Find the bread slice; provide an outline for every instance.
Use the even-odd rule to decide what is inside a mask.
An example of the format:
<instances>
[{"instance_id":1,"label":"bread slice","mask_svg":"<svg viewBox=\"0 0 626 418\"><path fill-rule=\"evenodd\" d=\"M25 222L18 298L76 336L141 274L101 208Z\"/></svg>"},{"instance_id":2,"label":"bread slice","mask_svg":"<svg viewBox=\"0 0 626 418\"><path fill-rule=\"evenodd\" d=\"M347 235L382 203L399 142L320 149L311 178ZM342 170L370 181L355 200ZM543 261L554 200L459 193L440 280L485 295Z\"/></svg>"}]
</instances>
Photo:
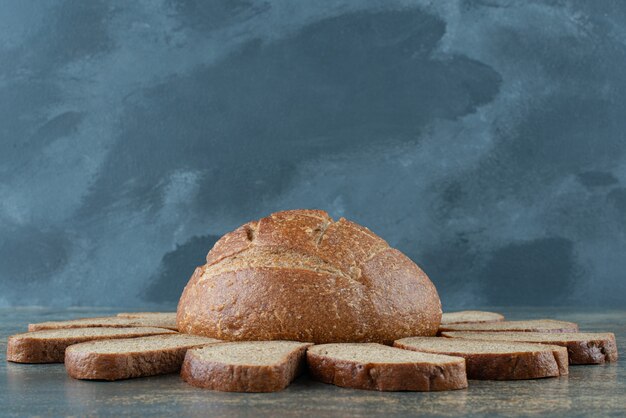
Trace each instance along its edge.
<instances>
[{"instance_id":1,"label":"bread slice","mask_svg":"<svg viewBox=\"0 0 626 418\"><path fill-rule=\"evenodd\" d=\"M449 312L445 312L442 314L441 325L464 323L483 323L504 321L505 317L500 313L484 311L480 311L466 310L468 311Z\"/></svg>"},{"instance_id":2,"label":"bread slice","mask_svg":"<svg viewBox=\"0 0 626 418\"><path fill-rule=\"evenodd\" d=\"M317 344L307 350L307 360L310 373L314 379L339 386L360 389L386 391L436 391L462 389L468 387L464 358L441 355L412 352L374 343Z\"/></svg>"},{"instance_id":3,"label":"bread slice","mask_svg":"<svg viewBox=\"0 0 626 418\"><path fill-rule=\"evenodd\" d=\"M303 370L304 358L306 350L312 344L290 341L252 341L215 344L202 348L188 350L185 357L181 371L182 378L191 385L214 390L232 392L274 392L286 388Z\"/></svg>"},{"instance_id":4,"label":"bread slice","mask_svg":"<svg viewBox=\"0 0 626 418\"><path fill-rule=\"evenodd\" d=\"M185 354L188 349L213 343L217 343L221 341L210 338L199 336L183 334L171 334L146 337L95 341L72 345L65 350L65 366L69 375L76 379L103 380L116 380L171 373L180 370Z\"/></svg>"},{"instance_id":5,"label":"bread slice","mask_svg":"<svg viewBox=\"0 0 626 418\"><path fill-rule=\"evenodd\" d=\"M118 314L115 316L125 318L148 318L164 320L170 321L172 323L176 323L176 312L123 312Z\"/></svg>"},{"instance_id":6,"label":"bread slice","mask_svg":"<svg viewBox=\"0 0 626 418\"><path fill-rule=\"evenodd\" d=\"M48 363L63 362L66 348L71 345L88 341L121 338L129 338L163 334L173 334L173 331L161 328L137 327L135 328L83 328L37 331L13 335L8 338L7 349L7 360L20 363Z\"/></svg>"},{"instance_id":7,"label":"bread slice","mask_svg":"<svg viewBox=\"0 0 626 418\"><path fill-rule=\"evenodd\" d=\"M567 350L562 347L550 345L510 342L497 342L435 337L411 337L398 340L393 343L395 347L422 352L435 353L463 357L466 361L468 379L505 380L530 379L548 377L554 377L568 374L568 365Z\"/></svg>"},{"instance_id":8,"label":"bread slice","mask_svg":"<svg viewBox=\"0 0 626 418\"><path fill-rule=\"evenodd\" d=\"M542 332L553 333L578 332L578 325L574 323L570 322L547 319L540 319L538 320L514 321L506 321L483 323L451 324L442 324L439 328L439 332L454 331L492 332Z\"/></svg>"},{"instance_id":9,"label":"bread slice","mask_svg":"<svg viewBox=\"0 0 626 418\"><path fill-rule=\"evenodd\" d=\"M551 344L566 347L568 352L569 364L598 364L609 362L617 361L618 353L614 333L550 333L527 332L444 332L441 336L452 338L472 339L492 341L526 342L533 343Z\"/></svg>"},{"instance_id":10,"label":"bread slice","mask_svg":"<svg viewBox=\"0 0 626 418\"><path fill-rule=\"evenodd\" d=\"M85 318L63 321L54 321L29 324L28 331L35 331L55 329L66 329L92 327L153 327L166 328L172 330L177 331L176 321L168 318L154 318L148 317L132 318L117 317L107 317Z\"/></svg>"}]
</instances>

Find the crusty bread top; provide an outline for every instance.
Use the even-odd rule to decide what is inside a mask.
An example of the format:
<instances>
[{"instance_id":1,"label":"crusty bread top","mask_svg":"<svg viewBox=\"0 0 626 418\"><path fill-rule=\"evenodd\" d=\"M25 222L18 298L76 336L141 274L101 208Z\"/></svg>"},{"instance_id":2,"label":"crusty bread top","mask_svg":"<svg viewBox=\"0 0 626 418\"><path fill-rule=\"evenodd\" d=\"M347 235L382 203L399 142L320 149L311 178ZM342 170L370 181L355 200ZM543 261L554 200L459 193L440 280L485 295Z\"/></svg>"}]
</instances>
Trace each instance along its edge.
<instances>
[{"instance_id":1,"label":"crusty bread top","mask_svg":"<svg viewBox=\"0 0 626 418\"><path fill-rule=\"evenodd\" d=\"M215 338L234 341L267 340L292 340L322 342L391 342L400 337L416 335L436 335L441 317L441 305L436 289L426 274L411 260L368 229L342 218L335 222L324 210L292 210L272 214L257 221L250 222L223 236L208 253L205 265L197 268L183 292L178 305L177 319L180 332L205 335Z\"/></svg>"},{"instance_id":2,"label":"crusty bread top","mask_svg":"<svg viewBox=\"0 0 626 418\"><path fill-rule=\"evenodd\" d=\"M386 242L367 228L342 218L336 222L323 210L292 210L274 213L267 217L246 224L221 238L207 256L207 268L238 253L257 247L278 247L297 253L319 258L340 269L347 275L355 276L360 273L354 267L377 253L390 248ZM345 245L343 241L353 244Z\"/></svg>"},{"instance_id":3,"label":"crusty bread top","mask_svg":"<svg viewBox=\"0 0 626 418\"><path fill-rule=\"evenodd\" d=\"M70 339L86 337L116 336L149 335L172 334L176 334L174 331L162 328L146 327L107 328L105 327L87 327L83 328L57 329L34 331L13 335L9 338L20 338L42 339L46 340L53 339Z\"/></svg>"},{"instance_id":4,"label":"crusty bread top","mask_svg":"<svg viewBox=\"0 0 626 418\"><path fill-rule=\"evenodd\" d=\"M525 352L543 352L548 351L563 350L563 347L550 345L519 342L488 341L482 340L459 339L435 337L409 337L397 341L393 344L403 347L407 347L420 351L437 353L452 354L507 354Z\"/></svg>"},{"instance_id":5,"label":"crusty bread top","mask_svg":"<svg viewBox=\"0 0 626 418\"><path fill-rule=\"evenodd\" d=\"M253 342L233 342L216 344L191 350L188 353L199 359L206 361L224 364L255 366L267 366L282 363L287 357L296 350L304 349L312 344L306 343L290 341L255 341Z\"/></svg>"},{"instance_id":6,"label":"crusty bread top","mask_svg":"<svg viewBox=\"0 0 626 418\"><path fill-rule=\"evenodd\" d=\"M308 349L308 353L314 355L330 357L334 359L351 362L368 363L398 364L411 363L426 363L445 364L463 362L461 358L444 355L417 352L391 347L385 345L374 343L334 343L332 344L326 344L316 345Z\"/></svg>"},{"instance_id":7,"label":"crusty bread top","mask_svg":"<svg viewBox=\"0 0 626 418\"><path fill-rule=\"evenodd\" d=\"M486 340L535 342L539 343L550 342L566 342L583 341L606 340L614 340L614 333L587 333L583 332L559 333L533 332L443 332L442 337L482 340Z\"/></svg>"},{"instance_id":8,"label":"crusty bread top","mask_svg":"<svg viewBox=\"0 0 626 418\"><path fill-rule=\"evenodd\" d=\"M50 329L64 329L90 327L157 327L177 330L176 322L171 320L163 320L159 318L125 318L124 317L105 317L85 318L63 321L52 321L30 324L28 327L29 331L36 331Z\"/></svg>"},{"instance_id":9,"label":"crusty bread top","mask_svg":"<svg viewBox=\"0 0 626 418\"><path fill-rule=\"evenodd\" d=\"M471 323L492 322L502 321L505 319L503 315L495 312L467 310L466 311L450 312L444 312L442 315L441 324Z\"/></svg>"},{"instance_id":10,"label":"crusty bread top","mask_svg":"<svg viewBox=\"0 0 626 418\"><path fill-rule=\"evenodd\" d=\"M117 317L128 318L146 318L157 319L165 321L169 321L175 324L176 320L176 312L124 312L116 314Z\"/></svg>"},{"instance_id":11,"label":"crusty bread top","mask_svg":"<svg viewBox=\"0 0 626 418\"><path fill-rule=\"evenodd\" d=\"M85 352L97 354L126 354L150 351L163 350L174 348L203 345L204 344L218 343L221 341L214 339L205 337L183 334L166 334L147 337L116 339L92 341L73 345L68 348L66 352Z\"/></svg>"},{"instance_id":12,"label":"crusty bread top","mask_svg":"<svg viewBox=\"0 0 626 418\"><path fill-rule=\"evenodd\" d=\"M274 213L267 217L246 224L218 240L207 256L206 272L205 276L214 276L227 271L237 270L243 267L284 267L318 271L327 270L333 274L339 274L359 281L362 272L359 266L380 252L391 250L387 242L372 232L367 228L342 218L335 222L324 210L292 210ZM235 255L245 253L245 257ZM229 258L225 264L221 261ZM219 264L216 268L207 268Z\"/></svg>"},{"instance_id":13,"label":"crusty bread top","mask_svg":"<svg viewBox=\"0 0 626 418\"><path fill-rule=\"evenodd\" d=\"M571 322L547 319L541 319L537 320L515 321L506 321L483 323L453 324L440 325L439 332L452 331L499 332L509 331L514 332L550 332L554 333L569 332L578 332L578 325Z\"/></svg>"}]
</instances>

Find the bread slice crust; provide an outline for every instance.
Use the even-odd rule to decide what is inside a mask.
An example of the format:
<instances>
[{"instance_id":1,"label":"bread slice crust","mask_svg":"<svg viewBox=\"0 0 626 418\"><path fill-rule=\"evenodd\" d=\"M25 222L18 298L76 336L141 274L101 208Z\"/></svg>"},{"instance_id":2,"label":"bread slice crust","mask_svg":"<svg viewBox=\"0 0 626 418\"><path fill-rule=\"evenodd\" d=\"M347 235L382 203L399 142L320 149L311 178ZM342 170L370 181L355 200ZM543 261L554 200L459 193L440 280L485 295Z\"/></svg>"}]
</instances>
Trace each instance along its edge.
<instances>
[{"instance_id":1,"label":"bread slice crust","mask_svg":"<svg viewBox=\"0 0 626 418\"><path fill-rule=\"evenodd\" d=\"M494 332L543 332L554 333L579 332L578 324L571 322L548 319L539 319L537 320L515 321L504 321L484 323L473 323L443 324L439 326L439 333L450 331Z\"/></svg>"},{"instance_id":2,"label":"bread slice crust","mask_svg":"<svg viewBox=\"0 0 626 418\"><path fill-rule=\"evenodd\" d=\"M194 386L212 390L230 392L275 392L285 389L304 369L305 351L313 344L288 341L256 341L254 342L232 342L218 344L221 351L230 350L244 351L253 347L257 349L270 350L270 354L275 357L273 361L262 364L254 364L253 358L248 362L241 362L229 361L227 354L221 358L209 356L205 357L206 350L212 350L216 345L198 349L187 350L181 370L181 379Z\"/></svg>"},{"instance_id":3,"label":"bread slice crust","mask_svg":"<svg viewBox=\"0 0 626 418\"><path fill-rule=\"evenodd\" d=\"M134 319L137 318L149 318L167 320L171 321L176 322L176 312L122 312L116 314L117 317Z\"/></svg>"},{"instance_id":4,"label":"bread slice crust","mask_svg":"<svg viewBox=\"0 0 626 418\"><path fill-rule=\"evenodd\" d=\"M618 360L618 352L614 333L548 333L524 332L443 332L442 337L483 340L490 341L513 341L557 345L567 348L568 354L569 364L575 365L582 364L601 364L607 362L613 362Z\"/></svg>"},{"instance_id":5,"label":"bread slice crust","mask_svg":"<svg viewBox=\"0 0 626 418\"><path fill-rule=\"evenodd\" d=\"M44 330L13 335L8 338L7 345L7 361L22 363L63 363L66 348L74 344L82 343L87 341L108 339L141 337L151 335L170 334L175 332L164 328L134 327L136 328L88 328L57 330Z\"/></svg>"},{"instance_id":6,"label":"bread slice crust","mask_svg":"<svg viewBox=\"0 0 626 418\"><path fill-rule=\"evenodd\" d=\"M568 364L567 349L558 346L524 343L494 342L475 340L460 340L437 337L413 337L394 341L394 347L421 352L436 353L465 358L468 378L482 380L515 380L562 376L568 374Z\"/></svg>"},{"instance_id":7,"label":"bread slice crust","mask_svg":"<svg viewBox=\"0 0 626 418\"><path fill-rule=\"evenodd\" d=\"M462 358L439 355L429 355L413 356L394 348L379 344L371 343L326 344L313 346L307 350L307 360L310 376L316 380L343 387L368 390L389 391L438 391L464 389L468 385L466 375L465 362ZM375 350L380 356L390 358L398 355L404 360L376 360L363 352ZM337 355L338 350L346 350L354 352L354 358L347 358Z\"/></svg>"},{"instance_id":8,"label":"bread slice crust","mask_svg":"<svg viewBox=\"0 0 626 418\"><path fill-rule=\"evenodd\" d=\"M68 375L76 379L93 380L106 380L110 381L178 372L181 367L185 354L188 349L221 342L217 340L204 337L180 334L172 334L126 339L120 339L101 341L94 341L73 345L67 348L65 352L65 365Z\"/></svg>"},{"instance_id":9,"label":"bread slice crust","mask_svg":"<svg viewBox=\"0 0 626 418\"><path fill-rule=\"evenodd\" d=\"M504 315L499 313L486 311L466 310L467 311L445 312L442 314L441 323L443 325L466 323L484 323L504 321L505 319Z\"/></svg>"},{"instance_id":10,"label":"bread slice crust","mask_svg":"<svg viewBox=\"0 0 626 418\"><path fill-rule=\"evenodd\" d=\"M136 318L113 316L115 317L106 317L84 318L62 321L51 321L29 324L28 331L35 331L59 329L84 328L92 328L96 327L113 328L144 327L153 327L164 328L177 331L176 320L151 317L134 317Z\"/></svg>"}]
</instances>

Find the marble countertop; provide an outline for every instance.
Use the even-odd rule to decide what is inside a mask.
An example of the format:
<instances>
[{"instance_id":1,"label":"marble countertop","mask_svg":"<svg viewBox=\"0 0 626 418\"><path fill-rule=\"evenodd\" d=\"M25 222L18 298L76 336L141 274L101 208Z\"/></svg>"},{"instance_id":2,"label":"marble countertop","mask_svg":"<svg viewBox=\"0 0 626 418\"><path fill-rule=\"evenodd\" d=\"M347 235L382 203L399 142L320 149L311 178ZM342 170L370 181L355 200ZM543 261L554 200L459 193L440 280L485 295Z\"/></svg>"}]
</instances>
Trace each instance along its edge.
<instances>
[{"instance_id":1,"label":"marble countertop","mask_svg":"<svg viewBox=\"0 0 626 418\"><path fill-rule=\"evenodd\" d=\"M270 394L249 394L213 392L192 387L183 382L177 374L113 382L91 382L74 380L67 376L62 364L34 365L0 362L0 415L7 416L100 416L104 415L125 416L149 415L170 416L283 416L290 417L313 416L495 416L626 416L626 357L616 363L593 366L571 366L569 377L519 381L471 381L468 390L426 393L392 392L373 392L340 388L312 381L303 375L284 391ZM615 332L621 357L626 346L626 310L577 310L561 308L498 309L512 319L548 317L578 322L582 330ZM82 308L78 309L14 308L0 310L0 350L6 353L6 336L24 331L28 323L49 320L104 315L129 309Z\"/></svg>"}]
</instances>

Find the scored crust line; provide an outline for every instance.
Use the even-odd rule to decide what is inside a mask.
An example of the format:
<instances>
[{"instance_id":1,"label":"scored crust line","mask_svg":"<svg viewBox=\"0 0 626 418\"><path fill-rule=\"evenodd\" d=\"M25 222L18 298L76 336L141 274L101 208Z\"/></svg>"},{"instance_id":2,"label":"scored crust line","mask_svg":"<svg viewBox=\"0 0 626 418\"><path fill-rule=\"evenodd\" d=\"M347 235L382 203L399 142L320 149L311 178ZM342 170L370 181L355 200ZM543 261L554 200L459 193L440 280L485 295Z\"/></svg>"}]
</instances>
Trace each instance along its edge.
<instances>
[{"instance_id":1,"label":"scored crust line","mask_svg":"<svg viewBox=\"0 0 626 418\"><path fill-rule=\"evenodd\" d=\"M328 229L334 222L331 220L329 221L325 221L322 225L321 230L316 240L316 247L319 247L325 234Z\"/></svg>"},{"instance_id":2,"label":"scored crust line","mask_svg":"<svg viewBox=\"0 0 626 418\"><path fill-rule=\"evenodd\" d=\"M211 265L212 271L208 269L203 273L198 282L202 282L214 276L227 272L235 271L247 268L291 268L337 275L349 279L355 279L347 273L332 264L325 261L318 256L292 250L286 250L281 254L296 256L303 256L320 263L316 266L296 265L290 266L283 263L272 260L263 261L259 262L255 260L246 264L234 266L222 266L233 261L233 257L241 257L242 254L257 251L263 252L266 248L255 246L251 246L229 257L223 258L216 263ZM275 251L279 247L273 247Z\"/></svg>"},{"instance_id":3,"label":"scored crust line","mask_svg":"<svg viewBox=\"0 0 626 418\"><path fill-rule=\"evenodd\" d=\"M299 268L305 270L321 272L338 275L353 281L363 284L361 280L362 274L362 265L369 261L383 252L392 249L384 240L384 244L379 246L363 260L362 260L352 267L356 267L356 274L352 270L346 271L322 259L318 255L307 253L300 254L319 259L326 266L320 267L307 268L302 266L293 266L293 268ZM208 267L217 268L218 272L205 272L198 281L202 282L213 276L229 271L233 271L241 268L242 266L233 269L227 268L220 269L216 266L226 263L234 257L239 257L243 254L265 247L258 245L256 241L259 221L253 221L244 226L249 245L241 250L206 265ZM368 230L355 229L344 217L335 222L331 217L325 218L319 217L308 213L306 216L322 220L319 233L314 242L317 249L319 248L327 231L331 225L336 224L340 227L352 229L364 234L375 236ZM266 264L262 263L255 267L270 267L289 268L288 266L275 264L270 262ZM294 253L294 250L288 250L289 253Z\"/></svg>"},{"instance_id":4,"label":"scored crust line","mask_svg":"<svg viewBox=\"0 0 626 418\"><path fill-rule=\"evenodd\" d=\"M246 234L247 238L250 242L254 242L256 238L256 234L258 225L258 222L249 222L245 227Z\"/></svg>"},{"instance_id":5,"label":"scored crust line","mask_svg":"<svg viewBox=\"0 0 626 418\"><path fill-rule=\"evenodd\" d=\"M377 250L372 252L367 258L359 263L360 264L359 267L360 267L365 263L371 260L375 257L384 252L393 248L391 247L387 245L388 246L381 247Z\"/></svg>"}]
</instances>

